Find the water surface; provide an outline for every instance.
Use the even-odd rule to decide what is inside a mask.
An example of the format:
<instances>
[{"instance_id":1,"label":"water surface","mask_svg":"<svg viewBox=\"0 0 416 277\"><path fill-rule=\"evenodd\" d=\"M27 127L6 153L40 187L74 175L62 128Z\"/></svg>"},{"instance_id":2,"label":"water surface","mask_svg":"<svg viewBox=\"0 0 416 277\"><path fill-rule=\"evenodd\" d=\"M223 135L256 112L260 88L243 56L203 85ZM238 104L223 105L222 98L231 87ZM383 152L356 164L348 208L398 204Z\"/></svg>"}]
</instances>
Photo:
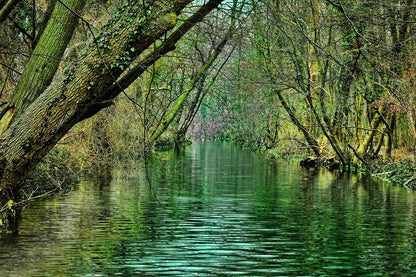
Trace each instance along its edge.
<instances>
[{"instance_id":1,"label":"water surface","mask_svg":"<svg viewBox=\"0 0 416 277\"><path fill-rule=\"evenodd\" d=\"M333 173L323 170L308 171L295 164L271 162L251 152L229 144L206 142L193 144L182 153L167 152L159 153L149 164L150 186L143 167L139 162L127 161L106 172L97 173L101 178L83 181L76 190L65 196L56 196L32 203L24 211L18 233L0 237L0 276L416 276L416 192L379 183L361 176Z\"/></svg>"}]
</instances>

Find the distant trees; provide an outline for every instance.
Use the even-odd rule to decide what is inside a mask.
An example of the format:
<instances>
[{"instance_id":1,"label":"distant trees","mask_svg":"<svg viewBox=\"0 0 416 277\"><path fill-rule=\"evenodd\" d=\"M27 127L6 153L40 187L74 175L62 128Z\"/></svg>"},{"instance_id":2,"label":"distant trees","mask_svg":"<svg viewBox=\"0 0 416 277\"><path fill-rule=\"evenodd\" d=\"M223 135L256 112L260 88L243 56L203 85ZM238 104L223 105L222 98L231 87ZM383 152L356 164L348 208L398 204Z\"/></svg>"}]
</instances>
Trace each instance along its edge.
<instances>
[{"instance_id":1,"label":"distant trees","mask_svg":"<svg viewBox=\"0 0 416 277\"><path fill-rule=\"evenodd\" d=\"M232 40L239 25L239 19L248 12L242 10L248 8L245 2L235 0L222 6L222 10L211 14L194 30L189 33L178 45L177 49L168 56L157 63L147 73L142 76L142 82L138 87L136 104L139 108L145 129L145 140L150 144L159 140L158 144L170 143L178 146L184 143L188 131L205 97L211 91L207 87L212 87L224 64L233 51ZM177 32L183 32L178 28Z\"/></svg>"},{"instance_id":2,"label":"distant trees","mask_svg":"<svg viewBox=\"0 0 416 277\"><path fill-rule=\"evenodd\" d=\"M329 159L335 157L345 165L365 166L374 156L382 155L387 159L391 158L394 147L415 145L415 136L408 131L415 129L413 81L415 44L414 37L414 25L411 19L416 13L414 2L409 0L383 1L326 1L322 0L304 1L272 1L264 0L257 3L245 30L249 42L241 45L244 55L229 61L236 67L244 63L245 88L241 90L241 78L229 82L236 88L232 105L236 106L239 101L250 102L246 107L264 99L268 116L254 112L250 122L255 122L254 126L247 125L245 129L231 121L227 132L232 138L238 129L247 136L255 130L260 132L244 139L248 142L254 141L266 147L273 147L290 139L300 142L301 147L307 147L314 155ZM244 108L229 109L235 118ZM271 138L271 143L258 137ZM294 126L289 129L282 126Z\"/></svg>"}]
</instances>

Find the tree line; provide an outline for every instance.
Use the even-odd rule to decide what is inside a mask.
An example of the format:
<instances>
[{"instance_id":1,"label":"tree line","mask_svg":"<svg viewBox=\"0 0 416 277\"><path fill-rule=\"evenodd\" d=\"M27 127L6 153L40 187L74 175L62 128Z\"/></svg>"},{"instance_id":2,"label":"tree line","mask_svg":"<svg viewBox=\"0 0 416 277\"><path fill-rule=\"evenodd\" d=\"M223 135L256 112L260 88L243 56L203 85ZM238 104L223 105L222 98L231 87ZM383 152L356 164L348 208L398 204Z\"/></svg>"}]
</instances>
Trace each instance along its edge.
<instances>
[{"instance_id":1,"label":"tree line","mask_svg":"<svg viewBox=\"0 0 416 277\"><path fill-rule=\"evenodd\" d=\"M227 108L234 118L229 122L228 135L235 139L270 148L289 140L306 149L315 156L325 159L335 158L344 165L358 167L367 166L375 158L392 159L393 149L401 147L413 151L415 143L415 99L414 86L415 42L414 1L262 1L254 6L244 41L239 44L241 56L236 57L228 73L234 75L234 82L231 86L230 100ZM244 124L233 124L240 121Z\"/></svg>"}]
</instances>

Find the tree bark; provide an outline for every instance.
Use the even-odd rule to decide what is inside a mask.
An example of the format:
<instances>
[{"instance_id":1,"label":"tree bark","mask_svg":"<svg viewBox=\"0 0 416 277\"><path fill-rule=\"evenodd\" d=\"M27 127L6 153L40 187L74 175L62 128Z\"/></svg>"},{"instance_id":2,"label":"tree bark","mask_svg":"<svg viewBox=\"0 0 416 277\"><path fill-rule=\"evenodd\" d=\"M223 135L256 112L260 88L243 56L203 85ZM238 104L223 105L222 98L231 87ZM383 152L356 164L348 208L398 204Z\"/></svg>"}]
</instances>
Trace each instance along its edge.
<instances>
[{"instance_id":1,"label":"tree bark","mask_svg":"<svg viewBox=\"0 0 416 277\"><path fill-rule=\"evenodd\" d=\"M78 21L78 17L60 3L58 3L55 8L42 36L41 37L28 62L22 75L19 79L17 86L6 108L0 114L0 135L8 128L12 121L24 111L46 88L51 82L60 63L65 50L67 47ZM86 0L67 0L66 5L78 13L85 6Z\"/></svg>"}]
</instances>

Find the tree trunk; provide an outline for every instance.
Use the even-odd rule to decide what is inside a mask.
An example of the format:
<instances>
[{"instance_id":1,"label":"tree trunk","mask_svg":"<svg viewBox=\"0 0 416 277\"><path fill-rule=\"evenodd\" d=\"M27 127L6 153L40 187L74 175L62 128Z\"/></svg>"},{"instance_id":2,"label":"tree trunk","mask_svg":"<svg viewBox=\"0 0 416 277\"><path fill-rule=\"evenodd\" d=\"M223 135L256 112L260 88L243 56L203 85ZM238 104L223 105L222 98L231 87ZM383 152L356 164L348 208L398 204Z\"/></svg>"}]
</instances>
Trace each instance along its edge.
<instances>
[{"instance_id":1,"label":"tree trunk","mask_svg":"<svg viewBox=\"0 0 416 277\"><path fill-rule=\"evenodd\" d=\"M28 62L22 75L19 80L16 88L6 108L0 114L0 135L7 129L14 119L22 113L45 89L51 82L71 38L78 21L78 17L61 4L57 3L49 21L41 37ZM79 12L84 6L87 0L67 0L66 5L74 11Z\"/></svg>"},{"instance_id":2,"label":"tree trunk","mask_svg":"<svg viewBox=\"0 0 416 277\"><path fill-rule=\"evenodd\" d=\"M397 114L393 113L390 120L389 125L387 129L387 133L388 135L387 139L385 155L385 159L389 160L390 159L392 158L393 142L393 138L394 132L396 125L396 115Z\"/></svg>"},{"instance_id":3,"label":"tree trunk","mask_svg":"<svg viewBox=\"0 0 416 277\"><path fill-rule=\"evenodd\" d=\"M371 129L361 145L359 147L356 152L357 152L355 157L354 155L353 164L355 166L360 166L360 157L364 158L365 154L366 154L369 147L372 142L375 135L378 130L377 129L382 119L380 114L381 114L383 110L381 107L378 112L375 114L371 123ZM358 155L359 157L356 156Z\"/></svg>"},{"instance_id":4,"label":"tree trunk","mask_svg":"<svg viewBox=\"0 0 416 277\"><path fill-rule=\"evenodd\" d=\"M316 157L320 157L321 156L321 152L320 147L318 143L315 139L301 123L296 117L294 113L287 103L282 94L280 90L275 90L276 93L283 107L286 111L288 113L289 117L294 125L298 128L299 131L301 131L305 138L310 148L314 153Z\"/></svg>"}]
</instances>

